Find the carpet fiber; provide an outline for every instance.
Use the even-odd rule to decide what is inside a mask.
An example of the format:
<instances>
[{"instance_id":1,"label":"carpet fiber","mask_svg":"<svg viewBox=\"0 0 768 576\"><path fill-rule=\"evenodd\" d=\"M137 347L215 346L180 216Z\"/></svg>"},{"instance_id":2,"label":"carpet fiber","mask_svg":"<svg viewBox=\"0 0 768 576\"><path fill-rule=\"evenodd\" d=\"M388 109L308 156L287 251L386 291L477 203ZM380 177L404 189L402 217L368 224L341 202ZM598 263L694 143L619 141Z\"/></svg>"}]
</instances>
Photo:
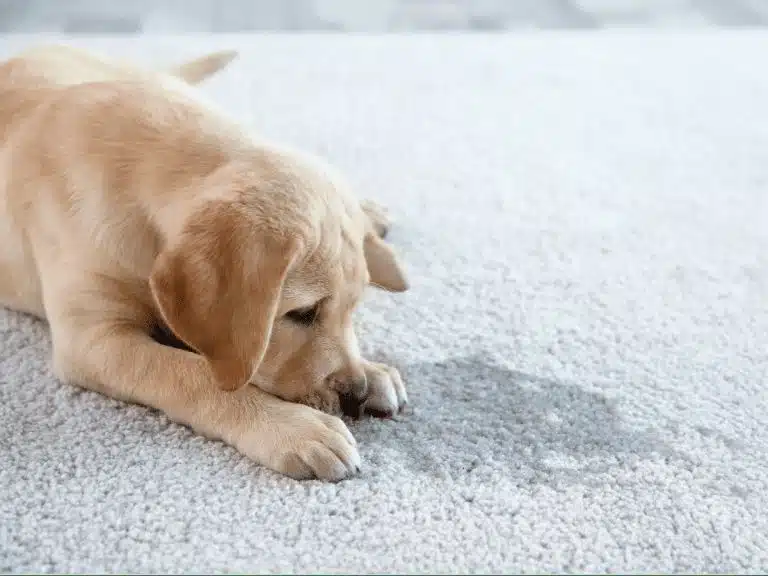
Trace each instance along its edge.
<instances>
[{"instance_id":1,"label":"carpet fiber","mask_svg":"<svg viewBox=\"0 0 768 576\"><path fill-rule=\"evenodd\" d=\"M370 292L360 314L363 345L368 356L397 363L409 383L410 411L395 421L366 420L351 424L365 463L361 476L338 484L295 482L260 468L220 443L203 439L154 412L56 382L47 363L51 344L44 324L17 313L0 311L0 568L4 571L519 572L756 572L768 570L768 435L766 427L768 244L768 76L763 65L768 33L624 34L605 32L486 36L346 37L332 35L129 39L95 38L77 43L148 62L173 62L213 48L238 47L243 57L203 89L255 131L321 153L346 172L360 194L384 202L398 223L390 236L408 263L413 289L404 296ZM33 37L0 39L2 57L36 41Z\"/></svg>"}]
</instances>

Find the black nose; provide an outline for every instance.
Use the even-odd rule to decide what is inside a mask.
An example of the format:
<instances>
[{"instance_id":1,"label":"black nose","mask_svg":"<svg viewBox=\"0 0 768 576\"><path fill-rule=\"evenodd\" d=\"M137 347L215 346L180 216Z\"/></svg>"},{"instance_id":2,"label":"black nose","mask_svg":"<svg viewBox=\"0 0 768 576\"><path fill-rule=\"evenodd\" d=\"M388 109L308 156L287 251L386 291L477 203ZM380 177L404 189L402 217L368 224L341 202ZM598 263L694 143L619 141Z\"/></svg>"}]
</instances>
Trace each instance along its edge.
<instances>
[{"instance_id":1,"label":"black nose","mask_svg":"<svg viewBox=\"0 0 768 576\"><path fill-rule=\"evenodd\" d=\"M347 392L339 395L340 405L342 411L344 415L356 418L358 418L362 415L365 399L358 397L351 393Z\"/></svg>"},{"instance_id":2,"label":"black nose","mask_svg":"<svg viewBox=\"0 0 768 576\"><path fill-rule=\"evenodd\" d=\"M345 415L355 417L361 417L363 410L363 405L367 397L367 382L363 373L361 376L347 380L346 384L343 389L339 394L340 403L342 411Z\"/></svg>"}]
</instances>

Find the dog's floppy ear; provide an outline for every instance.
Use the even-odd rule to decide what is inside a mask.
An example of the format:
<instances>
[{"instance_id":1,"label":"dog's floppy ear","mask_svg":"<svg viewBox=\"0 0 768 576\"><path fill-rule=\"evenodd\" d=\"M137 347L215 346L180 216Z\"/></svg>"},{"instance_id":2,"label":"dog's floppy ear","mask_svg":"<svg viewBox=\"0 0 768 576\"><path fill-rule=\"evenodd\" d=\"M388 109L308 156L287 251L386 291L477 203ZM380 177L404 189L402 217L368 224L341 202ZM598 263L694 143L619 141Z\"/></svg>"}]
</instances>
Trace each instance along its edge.
<instances>
[{"instance_id":1,"label":"dog's floppy ear","mask_svg":"<svg viewBox=\"0 0 768 576\"><path fill-rule=\"evenodd\" d=\"M403 292L409 289L408 282L404 271L392 247L388 244L374 232L368 232L364 240L364 253L370 278L370 283L380 288L394 292Z\"/></svg>"},{"instance_id":2,"label":"dog's floppy ear","mask_svg":"<svg viewBox=\"0 0 768 576\"><path fill-rule=\"evenodd\" d=\"M226 390L235 390L245 385L262 360L268 344L280 301L283 283L300 250L301 243L296 238L278 237L246 216L239 206L217 200L208 204L190 218L178 239L156 259L150 279L151 290L164 320L175 335L207 359L220 387Z\"/></svg>"}]
</instances>

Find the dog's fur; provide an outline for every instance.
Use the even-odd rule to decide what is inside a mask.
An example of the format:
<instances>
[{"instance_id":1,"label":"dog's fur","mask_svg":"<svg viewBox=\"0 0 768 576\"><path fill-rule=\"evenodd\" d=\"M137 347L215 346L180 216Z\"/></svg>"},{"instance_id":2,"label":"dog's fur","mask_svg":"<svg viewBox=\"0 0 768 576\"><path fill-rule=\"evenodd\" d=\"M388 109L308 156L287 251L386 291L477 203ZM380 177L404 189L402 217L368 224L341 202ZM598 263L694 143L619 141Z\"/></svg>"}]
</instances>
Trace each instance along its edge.
<instances>
[{"instance_id":1,"label":"dog's fur","mask_svg":"<svg viewBox=\"0 0 768 576\"><path fill-rule=\"evenodd\" d=\"M368 283L399 292L408 287L393 250L382 240L388 221L375 205L358 203L335 172L314 158L253 140L190 88L228 64L234 52L214 53L164 72L146 70L65 46L36 48L0 64L0 304L48 319L52 336L54 370L58 377L116 398L157 408L200 433L227 442L260 464L297 478L341 479L355 472L361 464L353 436L335 414L343 407L393 414L402 408L407 396L397 370L361 359L351 315ZM159 324L187 347L166 347L150 337Z\"/></svg>"}]
</instances>

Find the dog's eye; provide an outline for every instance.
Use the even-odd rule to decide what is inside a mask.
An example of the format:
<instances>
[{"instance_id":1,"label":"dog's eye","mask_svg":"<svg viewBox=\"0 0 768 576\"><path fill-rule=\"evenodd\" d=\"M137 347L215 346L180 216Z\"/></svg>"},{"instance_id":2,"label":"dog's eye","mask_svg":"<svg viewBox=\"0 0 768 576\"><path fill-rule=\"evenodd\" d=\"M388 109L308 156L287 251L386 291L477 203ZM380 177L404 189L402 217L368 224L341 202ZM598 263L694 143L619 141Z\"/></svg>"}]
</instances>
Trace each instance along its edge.
<instances>
[{"instance_id":1,"label":"dog's eye","mask_svg":"<svg viewBox=\"0 0 768 576\"><path fill-rule=\"evenodd\" d=\"M287 312L285 316L292 321L305 326L309 326L313 324L317 317L319 309L319 304L316 304L310 307L298 308Z\"/></svg>"}]
</instances>

